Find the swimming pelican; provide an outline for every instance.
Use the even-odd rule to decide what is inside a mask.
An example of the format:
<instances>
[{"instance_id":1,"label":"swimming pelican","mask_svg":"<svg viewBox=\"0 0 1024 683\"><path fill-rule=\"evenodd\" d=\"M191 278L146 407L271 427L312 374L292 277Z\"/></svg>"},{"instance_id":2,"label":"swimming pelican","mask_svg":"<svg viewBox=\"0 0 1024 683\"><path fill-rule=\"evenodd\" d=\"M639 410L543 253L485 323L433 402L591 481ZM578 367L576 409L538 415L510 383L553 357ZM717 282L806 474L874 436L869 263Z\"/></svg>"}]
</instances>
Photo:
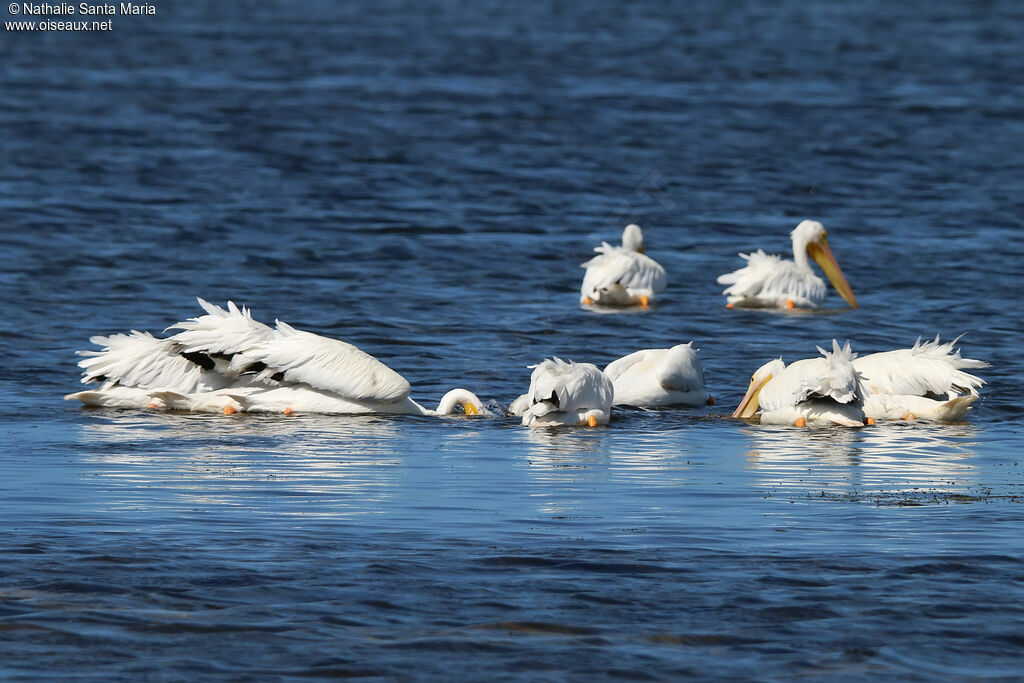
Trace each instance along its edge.
<instances>
[{"instance_id":1,"label":"swimming pelican","mask_svg":"<svg viewBox=\"0 0 1024 683\"><path fill-rule=\"evenodd\" d=\"M644 254L642 231L638 225L630 224L624 229L621 247L616 247L604 242L593 250L599 254L581 265L586 271L582 282L580 300L582 304L621 306L636 305L647 307L666 286L666 275L662 266Z\"/></svg>"},{"instance_id":2,"label":"swimming pelican","mask_svg":"<svg viewBox=\"0 0 1024 683\"><path fill-rule=\"evenodd\" d=\"M614 388L614 404L644 407L652 406L714 404L714 400L706 392L704 369L691 342L666 349L646 349L635 352L610 363L603 371L612 380Z\"/></svg>"},{"instance_id":3,"label":"swimming pelican","mask_svg":"<svg viewBox=\"0 0 1024 683\"><path fill-rule=\"evenodd\" d=\"M867 416L876 419L919 419L949 421L961 419L978 396L978 389L985 381L962 370L966 368L982 368L990 365L984 361L962 358L959 351L953 349L959 338L942 344L937 336L933 341L922 343L920 337L913 347L867 355L854 360L854 367L863 377L865 400L864 411Z\"/></svg>"},{"instance_id":4,"label":"swimming pelican","mask_svg":"<svg viewBox=\"0 0 1024 683\"><path fill-rule=\"evenodd\" d=\"M253 319L249 310L228 302L228 310L198 299L206 314L171 326L182 331L167 338L157 338L145 331L94 337L89 341L105 348L99 351L82 351L83 384L97 383L100 387L64 396L92 406L187 410L199 412L250 412L363 414L367 413L445 415L461 411L469 415L490 414L475 395L463 389L452 390L443 397L436 410L427 409L410 398L410 383L388 366L350 344L296 329L278 320L274 329Z\"/></svg>"},{"instance_id":5,"label":"swimming pelican","mask_svg":"<svg viewBox=\"0 0 1024 683\"><path fill-rule=\"evenodd\" d=\"M819 347L822 357L800 360L786 366L781 358L766 363L755 372L744 397L732 416L740 418L751 418L760 408L762 424L786 424L798 426L822 426L826 425L861 426L867 423L863 408L864 398L860 378L853 365L856 354L851 351L849 343L842 347L833 339L833 349L830 353Z\"/></svg>"},{"instance_id":6,"label":"swimming pelican","mask_svg":"<svg viewBox=\"0 0 1024 683\"><path fill-rule=\"evenodd\" d=\"M829 247L825 229L819 221L803 220L791 233L794 261L782 260L778 255L769 255L761 250L748 254L739 254L748 262L744 268L719 276L717 283L730 285L723 293L727 298L727 307L776 308L814 308L820 306L826 295L825 282L813 272L809 264L808 256L817 262L836 290L853 309L858 307L855 297Z\"/></svg>"},{"instance_id":7,"label":"swimming pelican","mask_svg":"<svg viewBox=\"0 0 1024 683\"><path fill-rule=\"evenodd\" d=\"M556 357L533 366L529 390L514 401L509 409L513 415L522 416L522 424L528 426L594 426L607 424L610 418L614 390L611 380L593 364L566 362Z\"/></svg>"}]
</instances>

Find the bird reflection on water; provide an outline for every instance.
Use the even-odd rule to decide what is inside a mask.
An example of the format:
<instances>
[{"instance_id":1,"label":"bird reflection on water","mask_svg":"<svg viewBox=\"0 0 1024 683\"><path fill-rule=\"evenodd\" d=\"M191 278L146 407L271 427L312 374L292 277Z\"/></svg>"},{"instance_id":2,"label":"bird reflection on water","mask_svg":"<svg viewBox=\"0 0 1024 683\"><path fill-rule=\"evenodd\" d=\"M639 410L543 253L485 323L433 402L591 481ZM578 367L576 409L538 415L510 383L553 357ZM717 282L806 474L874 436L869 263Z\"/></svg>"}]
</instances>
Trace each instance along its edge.
<instances>
[{"instance_id":1,"label":"bird reflection on water","mask_svg":"<svg viewBox=\"0 0 1024 683\"><path fill-rule=\"evenodd\" d=\"M759 475L753 485L769 488L773 495L788 498L814 496L875 503L898 502L902 503L935 502L977 495L980 486L974 461L976 428L968 424L921 424L881 423L873 428L857 429L798 430L786 427L752 426L743 430L753 443L747 457L747 467Z\"/></svg>"},{"instance_id":2,"label":"bird reflection on water","mask_svg":"<svg viewBox=\"0 0 1024 683\"><path fill-rule=\"evenodd\" d=\"M240 419L214 415L188 414L143 414L119 411L106 420L93 415L82 425L84 450L81 463L95 468L96 475L111 477L120 484L126 496L120 504L152 506L212 505L244 506L247 498L254 512L261 511L277 515L366 514L379 510L395 488L395 467L400 464L393 445L402 433L398 424L372 416L299 416L283 419L278 416L247 415ZM274 507L254 503L259 497L270 495L279 501ZM138 491L149 491L153 497L139 498ZM254 439L262 447L253 450ZM309 503L330 503L329 507Z\"/></svg>"},{"instance_id":3,"label":"bird reflection on water","mask_svg":"<svg viewBox=\"0 0 1024 683\"><path fill-rule=\"evenodd\" d=\"M632 429L583 431L562 429L533 429L525 438L527 457L533 468L530 475L543 479L569 469L607 469L606 476L622 480L646 480L652 483L671 483L672 477L667 477L666 472L678 470L685 459L686 448L679 440L684 434L673 430L671 438L667 438L664 431L645 433Z\"/></svg>"}]
</instances>

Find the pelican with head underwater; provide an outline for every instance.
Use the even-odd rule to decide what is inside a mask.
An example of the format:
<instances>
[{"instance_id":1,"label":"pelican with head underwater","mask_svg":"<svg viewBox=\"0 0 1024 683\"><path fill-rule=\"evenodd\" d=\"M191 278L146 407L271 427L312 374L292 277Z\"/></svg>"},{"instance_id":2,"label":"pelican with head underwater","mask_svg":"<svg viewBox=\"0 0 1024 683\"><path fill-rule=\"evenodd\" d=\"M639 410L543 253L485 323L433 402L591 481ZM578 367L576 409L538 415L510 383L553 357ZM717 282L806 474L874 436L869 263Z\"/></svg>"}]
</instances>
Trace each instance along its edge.
<instances>
[{"instance_id":1,"label":"pelican with head underwater","mask_svg":"<svg viewBox=\"0 0 1024 683\"><path fill-rule=\"evenodd\" d=\"M178 323L167 329L183 330L167 338L158 338L144 331L93 337L90 341L103 347L100 351L81 351L82 382L98 387L64 396L95 407L235 413L243 412L356 414L469 415L491 415L476 395L462 388L446 392L435 410L427 408L410 398L411 386L405 378L374 357L348 343L296 329L279 320L273 328L254 319L248 309L229 301L227 310L198 299L207 314Z\"/></svg>"},{"instance_id":2,"label":"pelican with head underwater","mask_svg":"<svg viewBox=\"0 0 1024 683\"><path fill-rule=\"evenodd\" d=\"M511 414L522 418L522 425L533 427L592 426L607 425L610 420L614 393L613 382L594 364L567 361L554 357L531 367L533 371L528 391L516 399L508 409Z\"/></svg>"},{"instance_id":3,"label":"pelican with head underwater","mask_svg":"<svg viewBox=\"0 0 1024 683\"><path fill-rule=\"evenodd\" d=\"M830 248L824 226L819 221L803 220L791 233L794 260L785 260L776 255L768 255L763 250L739 255L748 262L744 268L719 276L717 283L728 285L723 293L727 298L727 308L819 308L827 296L826 284L811 268L809 259L817 263L835 289L852 308L858 307L855 296Z\"/></svg>"}]
</instances>

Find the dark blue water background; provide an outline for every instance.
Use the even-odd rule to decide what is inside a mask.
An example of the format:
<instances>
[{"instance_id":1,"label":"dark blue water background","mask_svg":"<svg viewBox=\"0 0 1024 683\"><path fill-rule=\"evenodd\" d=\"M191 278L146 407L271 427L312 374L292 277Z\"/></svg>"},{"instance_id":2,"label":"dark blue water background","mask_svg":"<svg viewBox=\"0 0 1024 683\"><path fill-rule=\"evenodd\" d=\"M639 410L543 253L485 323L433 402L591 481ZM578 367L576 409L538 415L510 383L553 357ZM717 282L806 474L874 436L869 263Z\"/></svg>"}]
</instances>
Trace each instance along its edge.
<instances>
[{"instance_id":1,"label":"dark blue water background","mask_svg":"<svg viewBox=\"0 0 1024 683\"><path fill-rule=\"evenodd\" d=\"M1022 227L1024 220L1024 8L1017 2L526 3L387 0L345 3L159 2L156 17L115 17L111 33L3 33L0 44L0 272L2 360L0 479L0 676L194 677L271 678L362 674L395 677L719 677L1020 676L1024 666L1024 462L1021 456ZM618 411L608 429L530 432L510 420L176 415L84 410L59 398L79 386L75 352L92 335L135 328L153 330L198 313L193 296L248 304L255 314L354 342L404 374L427 405L457 384L505 404L528 386L528 365L552 354L602 364L636 349L696 341L718 406L690 411ZM837 337L865 353L910 345L919 336L963 334L964 355L989 360L988 384L965 425L886 425L857 431L762 428L726 419L755 367L779 354L792 361ZM726 311L715 276L737 267L739 250L787 251L789 230L803 218L820 219L863 308L811 315ZM600 315L578 309L579 263L632 219L645 226L648 251L671 275L667 297L648 313Z\"/></svg>"}]
</instances>

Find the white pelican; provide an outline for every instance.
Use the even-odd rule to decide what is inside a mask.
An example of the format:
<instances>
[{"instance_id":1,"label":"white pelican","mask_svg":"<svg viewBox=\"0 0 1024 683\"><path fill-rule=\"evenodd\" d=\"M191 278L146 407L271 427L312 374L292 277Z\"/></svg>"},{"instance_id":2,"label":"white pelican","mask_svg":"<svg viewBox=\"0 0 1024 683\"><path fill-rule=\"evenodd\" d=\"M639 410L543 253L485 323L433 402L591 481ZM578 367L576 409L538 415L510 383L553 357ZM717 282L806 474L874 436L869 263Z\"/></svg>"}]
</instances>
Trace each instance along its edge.
<instances>
[{"instance_id":1,"label":"white pelican","mask_svg":"<svg viewBox=\"0 0 1024 683\"><path fill-rule=\"evenodd\" d=\"M534 366L529 390L514 401L509 409L513 415L522 416L522 424L528 426L594 426L607 424L610 418L614 390L611 380L593 364L566 362L556 357Z\"/></svg>"},{"instance_id":2,"label":"white pelican","mask_svg":"<svg viewBox=\"0 0 1024 683\"><path fill-rule=\"evenodd\" d=\"M379 361L350 344L296 329L278 320L274 329L253 319L249 310L228 302L228 311L199 299L207 314L172 326L183 331L167 338L157 338L144 331L93 337L90 341L104 348L100 351L82 351L83 384L97 383L100 387L64 396L91 406L190 410L200 412L253 412L361 414L365 413L447 415L461 410L468 415L489 414L475 395L461 388L446 393L435 411L425 408L409 397L409 381Z\"/></svg>"},{"instance_id":3,"label":"white pelican","mask_svg":"<svg viewBox=\"0 0 1024 683\"><path fill-rule=\"evenodd\" d=\"M642 231L639 226L630 223L623 232L621 247L616 247L604 242L593 250L599 254L580 266L586 269L581 288L580 302L584 304L620 306L635 305L647 307L666 286L666 275L662 266L644 254Z\"/></svg>"},{"instance_id":4,"label":"white pelican","mask_svg":"<svg viewBox=\"0 0 1024 683\"><path fill-rule=\"evenodd\" d=\"M763 250L739 255L748 261L744 268L719 276L717 283L731 285L722 292L727 298L727 307L776 308L814 308L820 306L826 296L825 282L813 272L808 261L808 256L817 262L836 290L853 309L858 307L855 297L829 247L824 227L817 221L803 220L791 233L794 261L782 260L779 256L766 254Z\"/></svg>"},{"instance_id":5,"label":"white pelican","mask_svg":"<svg viewBox=\"0 0 1024 683\"><path fill-rule=\"evenodd\" d=\"M944 344L937 337L932 341L922 343L920 337L912 348L872 354L857 358L853 366L863 377L865 400L864 410L867 416L876 419L918 419L952 421L960 419L978 397L978 388L984 384L983 379L963 371L964 368L982 368L990 365L984 361L962 358L954 346L960 337Z\"/></svg>"},{"instance_id":6,"label":"white pelican","mask_svg":"<svg viewBox=\"0 0 1024 683\"><path fill-rule=\"evenodd\" d=\"M786 424L798 426L822 426L826 425L861 426L868 423L863 410L864 400L860 378L853 365L856 354L852 352L848 342L843 348L833 339L833 349L830 353L819 347L822 357L800 360L786 366L780 358L763 365L753 375L746 394L732 416L750 419L760 408L762 424Z\"/></svg>"},{"instance_id":7,"label":"white pelican","mask_svg":"<svg viewBox=\"0 0 1024 683\"><path fill-rule=\"evenodd\" d=\"M715 404L706 391L704 369L691 342L666 349L646 349L635 352L610 363L603 371L612 380L614 388L614 404L644 407L653 406Z\"/></svg>"}]
</instances>

